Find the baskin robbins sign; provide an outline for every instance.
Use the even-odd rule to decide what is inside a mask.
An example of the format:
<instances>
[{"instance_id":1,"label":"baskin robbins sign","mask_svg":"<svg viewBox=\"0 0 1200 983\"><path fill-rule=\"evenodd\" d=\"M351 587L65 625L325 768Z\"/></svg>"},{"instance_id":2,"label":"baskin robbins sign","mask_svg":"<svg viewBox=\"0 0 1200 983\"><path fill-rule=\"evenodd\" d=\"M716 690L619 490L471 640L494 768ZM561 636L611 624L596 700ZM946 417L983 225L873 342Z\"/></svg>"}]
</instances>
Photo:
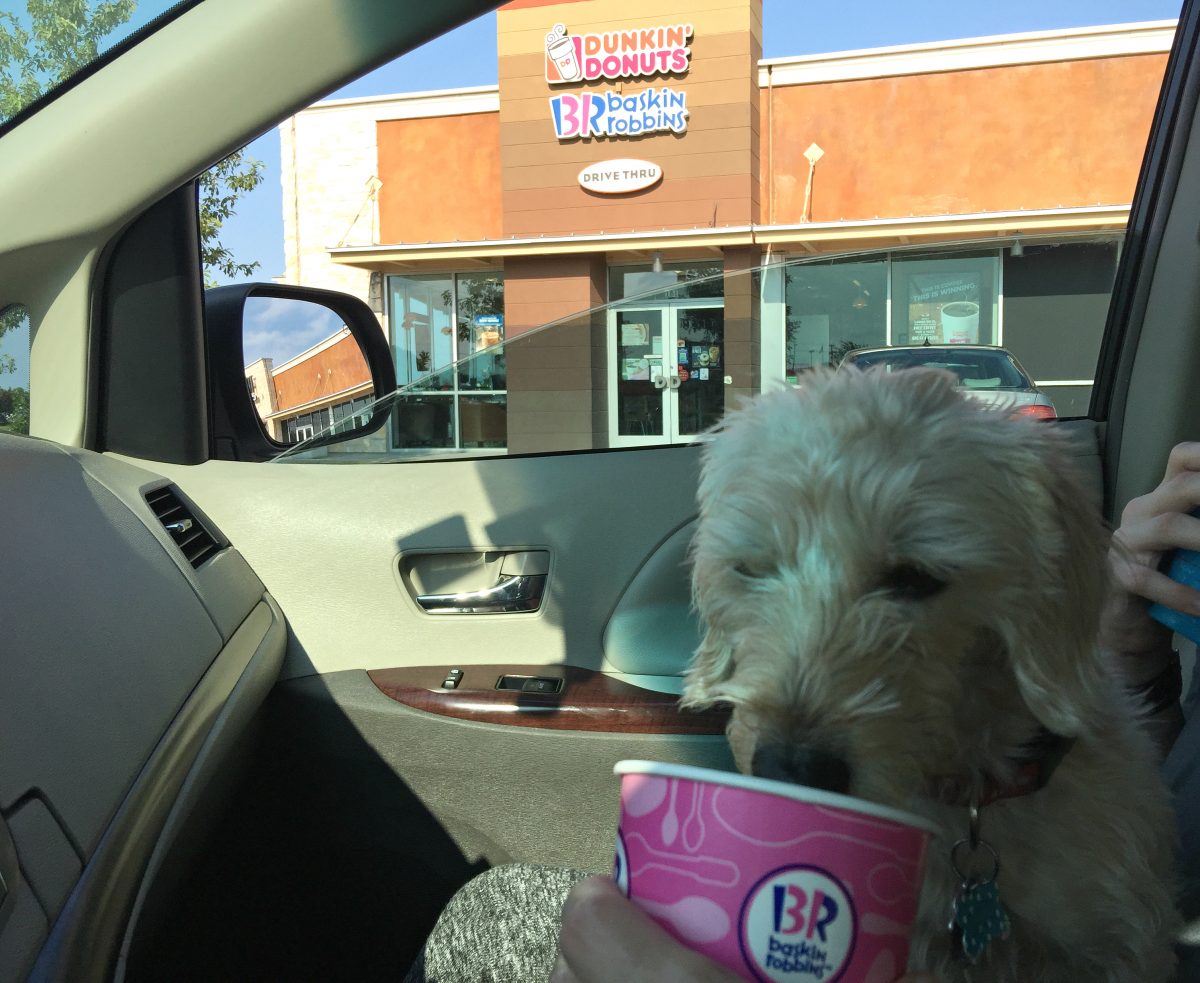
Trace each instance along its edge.
<instances>
[{"instance_id":1,"label":"baskin robbins sign","mask_svg":"<svg viewBox=\"0 0 1200 983\"><path fill-rule=\"evenodd\" d=\"M692 25L687 24L618 31L571 35L563 24L556 24L546 37L545 78L550 85L557 86L600 80L622 80L686 74L690 65ZM611 88L556 95L549 100L552 118L558 140L635 137L657 132L686 132L688 120L687 93L664 84L628 94Z\"/></svg>"}]
</instances>

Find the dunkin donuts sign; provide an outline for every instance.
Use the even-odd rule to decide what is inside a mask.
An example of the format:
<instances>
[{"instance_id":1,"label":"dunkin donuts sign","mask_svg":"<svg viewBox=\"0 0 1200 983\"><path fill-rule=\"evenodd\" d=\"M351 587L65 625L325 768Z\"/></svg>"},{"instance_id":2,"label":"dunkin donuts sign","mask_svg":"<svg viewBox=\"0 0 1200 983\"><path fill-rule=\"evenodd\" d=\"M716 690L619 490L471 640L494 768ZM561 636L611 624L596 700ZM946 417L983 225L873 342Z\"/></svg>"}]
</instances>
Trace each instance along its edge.
<instances>
[{"instance_id":1,"label":"dunkin donuts sign","mask_svg":"<svg viewBox=\"0 0 1200 983\"><path fill-rule=\"evenodd\" d=\"M622 31L573 35L561 24L556 24L546 39L546 81L553 85L569 84L602 79L610 80L644 78L667 74L682 75L688 71L690 60L689 44L693 31L692 25L686 24Z\"/></svg>"},{"instance_id":2,"label":"dunkin donuts sign","mask_svg":"<svg viewBox=\"0 0 1200 983\"><path fill-rule=\"evenodd\" d=\"M690 41L694 30L687 24L573 35L560 22L546 35L545 78L552 87L601 80L621 80L685 74L690 67ZM550 98L552 120L558 140L633 137L659 132L683 133L687 128L688 114L686 93L665 84L635 92L624 92L612 89L592 89L579 93L565 93Z\"/></svg>"}]
</instances>

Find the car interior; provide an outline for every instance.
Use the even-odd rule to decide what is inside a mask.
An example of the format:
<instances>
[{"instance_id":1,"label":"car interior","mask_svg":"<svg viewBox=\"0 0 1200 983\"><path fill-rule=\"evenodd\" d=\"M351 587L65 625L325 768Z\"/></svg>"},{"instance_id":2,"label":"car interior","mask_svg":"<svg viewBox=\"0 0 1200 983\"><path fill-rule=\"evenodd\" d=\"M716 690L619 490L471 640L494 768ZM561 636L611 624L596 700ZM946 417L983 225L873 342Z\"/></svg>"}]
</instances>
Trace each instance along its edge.
<instances>
[{"instance_id":1,"label":"car interior","mask_svg":"<svg viewBox=\"0 0 1200 983\"><path fill-rule=\"evenodd\" d=\"M0 129L0 309L21 305L31 320L31 437L0 436L0 550L7 574L0 592L0 980L400 978L453 891L487 867L518 861L609 871L617 809L614 762L633 757L732 769L721 712L680 713L675 702L697 636L686 569L700 456L698 445L332 467L299 458L275 464L244 438L245 382L206 309L197 234L196 177L216 161L343 84L496 5L478 1L193 0L179 4L56 94ZM1173 444L1200 434L1200 240L1197 3L1185 4L1133 205L1088 417L1060 421L1108 523L1116 523L1125 502L1156 485ZM444 597L490 584L515 586L474 602L482 617L430 615Z\"/></svg>"}]
</instances>

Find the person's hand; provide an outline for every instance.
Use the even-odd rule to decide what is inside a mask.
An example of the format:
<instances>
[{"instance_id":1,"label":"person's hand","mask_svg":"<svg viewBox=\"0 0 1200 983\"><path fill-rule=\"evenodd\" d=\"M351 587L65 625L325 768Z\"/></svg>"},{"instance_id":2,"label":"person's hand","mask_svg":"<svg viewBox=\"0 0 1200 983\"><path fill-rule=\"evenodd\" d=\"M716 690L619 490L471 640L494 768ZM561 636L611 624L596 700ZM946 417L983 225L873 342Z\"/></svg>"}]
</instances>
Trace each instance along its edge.
<instances>
[{"instance_id":1,"label":"person's hand","mask_svg":"<svg viewBox=\"0 0 1200 983\"><path fill-rule=\"evenodd\" d=\"M592 876L573 887L564 905L559 958L550 983L730 983L742 983L737 975L680 944L636 906L622 895L611 879ZM917 974L904 977L896 983L938 983L931 975Z\"/></svg>"},{"instance_id":2,"label":"person's hand","mask_svg":"<svg viewBox=\"0 0 1200 983\"><path fill-rule=\"evenodd\" d=\"M550 983L727 983L741 983L740 978L727 969L686 948L623 896L610 878L592 877L577 884L570 892L563 909L559 959Z\"/></svg>"},{"instance_id":3,"label":"person's hand","mask_svg":"<svg viewBox=\"0 0 1200 983\"><path fill-rule=\"evenodd\" d=\"M1172 580L1157 569L1164 555L1175 548L1200 549L1200 520L1187 514L1200 505L1200 443L1180 443L1171 452L1163 481L1147 495L1131 500L1124 510L1109 552L1110 592L1101 620L1100 647L1119 657L1117 669L1132 687L1154 678L1170 657L1170 631L1148 616L1149 603L1157 602L1184 613L1200 615L1200 593Z\"/></svg>"}]
</instances>

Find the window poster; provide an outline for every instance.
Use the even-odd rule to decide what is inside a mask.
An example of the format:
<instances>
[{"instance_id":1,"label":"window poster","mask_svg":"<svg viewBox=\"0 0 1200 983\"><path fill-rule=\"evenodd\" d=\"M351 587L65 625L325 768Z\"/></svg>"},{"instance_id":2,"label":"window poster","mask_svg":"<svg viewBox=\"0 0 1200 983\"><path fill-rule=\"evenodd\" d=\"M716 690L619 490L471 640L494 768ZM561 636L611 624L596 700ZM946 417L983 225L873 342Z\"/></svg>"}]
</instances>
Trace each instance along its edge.
<instances>
[{"instance_id":1,"label":"window poster","mask_svg":"<svg viewBox=\"0 0 1200 983\"><path fill-rule=\"evenodd\" d=\"M645 346L649 344L649 325L645 323L623 323L621 327L621 344L625 347Z\"/></svg>"},{"instance_id":2,"label":"window poster","mask_svg":"<svg viewBox=\"0 0 1200 983\"><path fill-rule=\"evenodd\" d=\"M621 381L650 381L650 364L647 358L623 358L621 365Z\"/></svg>"},{"instance_id":3,"label":"window poster","mask_svg":"<svg viewBox=\"0 0 1200 983\"><path fill-rule=\"evenodd\" d=\"M928 340L931 344L979 344L980 286L980 273L914 273L909 275L909 344L920 344Z\"/></svg>"}]
</instances>

